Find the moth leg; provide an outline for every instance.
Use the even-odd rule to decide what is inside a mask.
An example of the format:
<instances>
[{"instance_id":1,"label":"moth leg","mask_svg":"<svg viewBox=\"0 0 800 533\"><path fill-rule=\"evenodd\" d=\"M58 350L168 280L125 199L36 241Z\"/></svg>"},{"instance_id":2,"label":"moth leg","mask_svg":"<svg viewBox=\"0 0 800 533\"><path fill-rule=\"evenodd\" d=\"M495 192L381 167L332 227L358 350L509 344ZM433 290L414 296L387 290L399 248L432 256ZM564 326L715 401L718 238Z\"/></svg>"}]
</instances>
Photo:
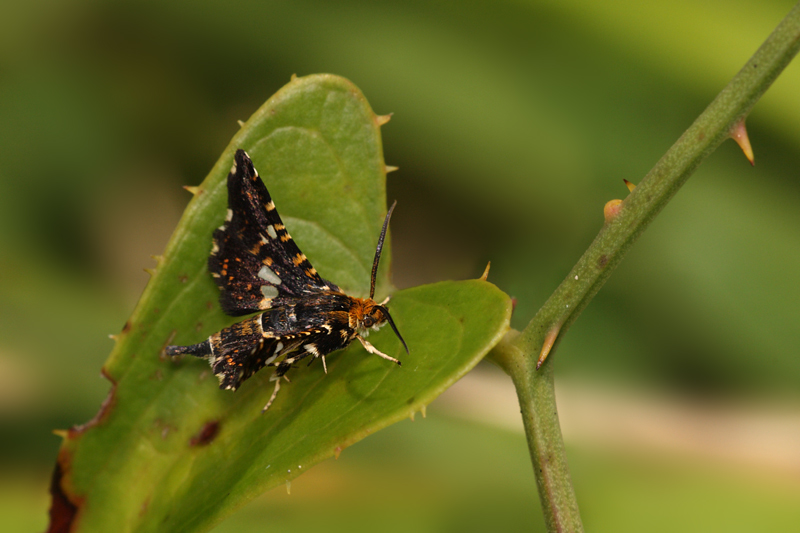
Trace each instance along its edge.
<instances>
[{"instance_id":1,"label":"moth leg","mask_svg":"<svg viewBox=\"0 0 800 533\"><path fill-rule=\"evenodd\" d=\"M327 374L327 368L325 356L324 354L321 354L315 344L306 344L304 347L305 350L313 356L313 359L309 362L307 366L310 366L317 358L321 358L325 374Z\"/></svg>"},{"instance_id":2,"label":"moth leg","mask_svg":"<svg viewBox=\"0 0 800 533\"><path fill-rule=\"evenodd\" d=\"M274 373L270 380L271 381L275 381L275 387L273 392L269 400L265 406L262 410L262 413L266 412L269 408L275 399L280 389L281 377L283 377L287 382L291 382L290 381L287 376L283 375L284 376L278 376Z\"/></svg>"},{"instance_id":3,"label":"moth leg","mask_svg":"<svg viewBox=\"0 0 800 533\"><path fill-rule=\"evenodd\" d=\"M367 352L377 355L385 359L393 362L399 365L403 364L400 361L385 354L380 351L367 341L360 336L361 335L356 335L356 337L362 344Z\"/></svg>"},{"instance_id":4,"label":"moth leg","mask_svg":"<svg viewBox=\"0 0 800 533\"><path fill-rule=\"evenodd\" d=\"M281 376L277 376L274 373L270 380L271 381L275 380L275 387L273 392L269 400L262 410L262 413L266 412L269 408L275 399L280 389Z\"/></svg>"}]
</instances>

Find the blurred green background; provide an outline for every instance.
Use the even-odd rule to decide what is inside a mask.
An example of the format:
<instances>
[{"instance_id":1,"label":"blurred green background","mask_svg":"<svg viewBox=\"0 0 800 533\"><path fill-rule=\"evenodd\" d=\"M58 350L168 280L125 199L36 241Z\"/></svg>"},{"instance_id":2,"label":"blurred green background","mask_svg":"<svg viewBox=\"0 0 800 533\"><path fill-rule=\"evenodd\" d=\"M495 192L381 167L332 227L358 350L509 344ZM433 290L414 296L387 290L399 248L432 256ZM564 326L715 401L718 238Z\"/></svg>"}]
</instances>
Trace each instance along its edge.
<instances>
[{"instance_id":1,"label":"blurred green background","mask_svg":"<svg viewBox=\"0 0 800 533\"><path fill-rule=\"evenodd\" d=\"M393 220L395 282L399 287L479 276L491 259L491 280L518 300L513 326L524 327L601 227L603 203L627 195L621 178L637 183L752 54L794 3L789 1L731 0L653 2L533 1L172 1L13 0L0 3L0 472L0 521L5 532L45 529L46 487L60 440L49 431L86 421L96 412L108 388L99 369L149 277L150 255L160 253L190 196L180 186L199 184L237 128L293 74L328 72L345 76L361 87L377 114L395 113L383 130L386 162L401 169L389 175L389 198L400 201ZM747 123L757 162L752 169L733 142L725 143L698 171L646 233L566 337L554 359L572 473L587 529L598 531L732 531L775 530L800 523L800 68L794 62L757 105ZM428 410L428 419L394 425L295 480L289 496L283 488L270 492L218 527L217 531L466 531L543 529L532 473L509 382L488 364Z\"/></svg>"}]
</instances>

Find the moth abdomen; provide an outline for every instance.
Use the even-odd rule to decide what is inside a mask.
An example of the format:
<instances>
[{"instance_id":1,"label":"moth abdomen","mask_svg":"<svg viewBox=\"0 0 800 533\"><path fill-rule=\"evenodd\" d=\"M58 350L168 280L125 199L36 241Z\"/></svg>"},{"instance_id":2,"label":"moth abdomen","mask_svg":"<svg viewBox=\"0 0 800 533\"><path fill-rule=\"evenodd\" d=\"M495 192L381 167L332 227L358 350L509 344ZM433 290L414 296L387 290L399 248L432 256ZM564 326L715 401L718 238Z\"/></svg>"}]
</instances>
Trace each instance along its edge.
<instances>
[{"instance_id":1,"label":"moth abdomen","mask_svg":"<svg viewBox=\"0 0 800 533\"><path fill-rule=\"evenodd\" d=\"M189 354L197 357L206 358L213 353L209 340L200 343L187 346L178 346L172 345L166 347L165 352L166 354L171 356Z\"/></svg>"}]
</instances>

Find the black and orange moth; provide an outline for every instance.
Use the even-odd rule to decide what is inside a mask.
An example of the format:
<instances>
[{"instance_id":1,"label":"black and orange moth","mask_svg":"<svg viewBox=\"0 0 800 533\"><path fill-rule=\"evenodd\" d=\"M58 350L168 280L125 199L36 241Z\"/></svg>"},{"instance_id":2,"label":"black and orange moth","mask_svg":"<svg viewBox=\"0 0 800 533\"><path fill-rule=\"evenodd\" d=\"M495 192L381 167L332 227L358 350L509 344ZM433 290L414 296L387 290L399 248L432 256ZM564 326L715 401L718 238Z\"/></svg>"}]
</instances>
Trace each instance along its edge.
<instances>
[{"instance_id":1,"label":"black and orange moth","mask_svg":"<svg viewBox=\"0 0 800 533\"><path fill-rule=\"evenodd\" d=\"M394 323L384 302L373 301L376 275L389 221L395 205L388 210L378 241L371 273L369 298L347 296L334 284L322 278L290 236L280 217L269 193L246 152L240 149L235 153L233 166L227 178L228 209L225 223L214 232L208 267L220 290L220 305L228 315L237 316L260 313L212 335L203 342L188 346L166 346L166 353L173 356L187 354L207 359L222 388L234 390L264 366L276 367L270 380L275 382L274 390L263 411L267 410L276 398L282 380L295 363L307 357L320 358L327 374L326 355L346 347L357 338L368 352L400 365L400 361L381 352L365 339L370 330L376 330L388 322L408 353L407 346Z\"/></svg>"}]
</instances>

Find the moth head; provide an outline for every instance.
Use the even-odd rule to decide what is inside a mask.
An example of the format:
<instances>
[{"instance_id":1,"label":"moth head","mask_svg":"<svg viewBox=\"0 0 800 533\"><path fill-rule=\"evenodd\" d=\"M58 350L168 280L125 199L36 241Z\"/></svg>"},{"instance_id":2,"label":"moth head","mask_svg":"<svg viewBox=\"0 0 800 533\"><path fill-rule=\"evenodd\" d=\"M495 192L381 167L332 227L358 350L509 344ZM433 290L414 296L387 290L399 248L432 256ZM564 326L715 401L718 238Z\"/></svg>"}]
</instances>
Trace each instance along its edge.
<instances>
[{"instance_id":1,"label":"moth head","mask_svg":"<svg viewBox=\"0 0 800 533\"><path fill-rule=\"evenodd\" d=\"M363 309L363 313L357 321L356 327L362 332L367 333L370 329L376 331L384 325L388 323L403 345L407 353L408 351L407 346L394 323L388 310L385 306L377 304L370 299L365 301L367 302Z\"/></svg>"},{"instance_id":2,"label":"moth head","mask_svg":"<svg viewBox=\"0 0 800 533\"><path fill-rule=\"evenodd\" d=\"M386 318L386 314L383 307L368 301L368 302L363 309L363 313L359 319L357 325L357 329L364 331L372 329L376 331L382 327L387 322Z\"/></svg>"}]
</instances>

